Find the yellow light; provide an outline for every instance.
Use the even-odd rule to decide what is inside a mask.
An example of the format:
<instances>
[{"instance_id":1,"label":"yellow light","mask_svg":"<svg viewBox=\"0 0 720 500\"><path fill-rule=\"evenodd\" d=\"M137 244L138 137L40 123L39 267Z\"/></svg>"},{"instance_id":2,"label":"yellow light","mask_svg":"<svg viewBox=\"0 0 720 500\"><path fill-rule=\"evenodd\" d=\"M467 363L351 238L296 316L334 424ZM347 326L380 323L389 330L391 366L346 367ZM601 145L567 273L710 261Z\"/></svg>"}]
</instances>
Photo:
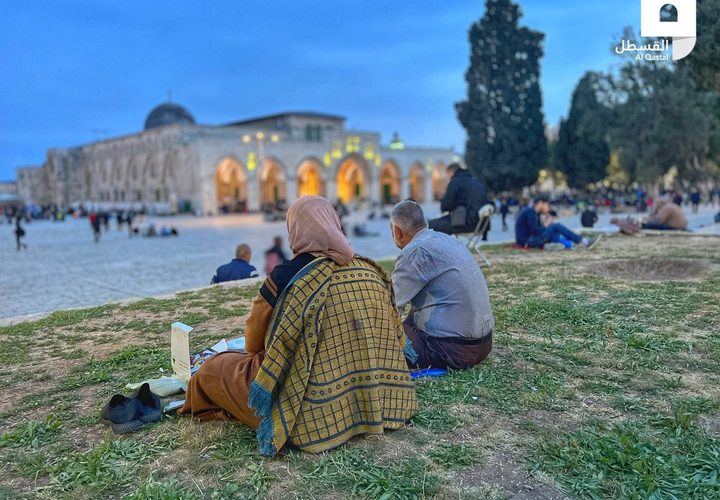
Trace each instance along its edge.
<instances>
[{"instance_id":1,"label":"yellow light","mask_svg":"<svg viewBox=\"0 0 720 500\"><path fill-rule=\"evenodd\" d=\"M250 144L251 139L250 135L246 134L245 134L242 139L244 143L248 144L249 142Z\"/></svg>"},{"instance_id":2,"label":"yellow light","mask_svg":"<svg viewBox=\"0 0 720 500\"><path fill-rule=\"evenodd\" d=\"M278 142L280 138L278 134L272 134L271 136L271 140L273 143L277 143Z\"/></svg>"},{"instance_id":3,"label":"yellow light","mask_svg":"<svg viewBox=\"0 0 720 500\"><path fill-rule=\"evenodd\" d=\"M340 159L342 156L342 143L339 141L335 141L333 147L332 153L332 157L335 159Z\"/></svg>"},{"instance_id":4,"label":"yellow light","mask_svg":"<svg viewBox=\"0 0 720 500\"><path fill-rule=\"evenodd\" d=\"M374 150L373 144L369 143L368 142L365 146L364 150L364 155L365 159L369 160L373 160L375 155Z\"/></svg>"},{"instance_id":5,"label":"yellow light","mask_svg":"<svg viewBox=\"0 0 720 500\"><path fill-rule=\"evenodd\" d=\"M256 155L254 151L250 151L248 154L247 162L248 170L252 171L256 168L257 164Z\"/></svg>"},{"instance_id":6,"label":"yellow light","mask_svg":"<svg viewBox=\"0 0 720 500\"><path fill-rule=\"evenodd\" d=\"M330 167L332 163L332 161L330 153L325 153L323 161L324 161L324 165L327 167Z\"/></svg>"},{"instance_id":7,"label":"yellow light","mask_svg":"<svg viewBox=\"0 0 720 500\"><path fill-rule=\"evenodd\" d=\"M257 132L256 136L257 140L264 140L265 136L264 132Z\"/></svg>"}]
</instances>

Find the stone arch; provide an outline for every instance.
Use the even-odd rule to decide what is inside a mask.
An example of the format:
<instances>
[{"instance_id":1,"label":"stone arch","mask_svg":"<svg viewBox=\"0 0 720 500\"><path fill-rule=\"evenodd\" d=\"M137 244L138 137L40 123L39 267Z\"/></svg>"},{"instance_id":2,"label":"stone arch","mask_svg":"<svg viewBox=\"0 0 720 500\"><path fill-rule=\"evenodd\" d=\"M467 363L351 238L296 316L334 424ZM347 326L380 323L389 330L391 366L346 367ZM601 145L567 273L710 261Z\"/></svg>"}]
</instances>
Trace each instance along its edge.
<instances>
[{"instance_id":1,"label":"stone arch","mask_svg":"<svg viewBox=\"0 0 720 500\"><path fill-rule=\"evenodd\" d=\"M163 201L168 203L172 211L178 210L185 211L190 211L189 206L181 207L178 204L178 189L177 170L180 166L180 155L176 150L166 155L162 161L162 165L157 182L157 185L161 191Z\"/></svg>"},{"instance_id":2,"label":"stone arch","mask_svg":"<svg viewBox=\"0 0 720 500\"><path fill-rule=\"evenodd\" d=\"M427 181L425 169L420 162L414 162L410 169L408 177L409 189L409 197L419 203L425 202L426 186Z\"/></svg>"},{"instance_id":3,"label":"stone arch","mask_svg":"<svg viewBox=\"0 0 720 500\"><path fill-rule=\"evenodd\" d=\"M387 160L383 162L380 172L379 179L380 192L379 197L381 204L391 204L396 203L400 200L401 180L400 170L395 160Z\"/></svg>"},{"instance_id":4,"label":"stone arch","mask_svg":"<svg viewBox=\"0 0 720 500\"><path fill-rule=\"evenodd\" d=\"M143 167L141 167L139 159L137 157L133 157L130 161L126 173L126 179L125 183L127 195L126 196L126 201L133 202L138 202L143 201L143 181L142 177Z\"/></svg>"},{"instance_id":5,"label":"stone arch","mask_svg":"<svg viewBox=\"0 0 720 500\"><path fill-rule=\"evenodd\" d=\"M363 157L355 153L351 153L339 161L336 171L337 187L337 196L343 203L347 203L368 198L370 185L372 180L370 168Z\"/></svg>"},{"instance_id":6,"label":"stone arch","mask_svg":"<svg viewBox=\"0 0 720 500\"><path fill-rule=\"evenodd\" d=\"M225 213L232 212L243 212L247 210L247 199L248 173L246 168L240 161L233 157L228 156L221 159L215 170L216 190L216 197L218 210ZM164 180L163 185L167 184Z\"/></svg>"},{"instance_id":7,"label":"stone arch","mask_svg":"<svg viewBox=\"0 0 720 500\"><path fill-rule=\"evenodd\" d=\"M432 168L432 181L433 197L435 201L439 201L443 196L447 187L448 182L446 166L443 162L437 162Z\"/></svg>"},{"instance_id":8,"label":"stone arch","mask_svg":"<svg viewBox=\"0 0 720 500\"><path fill-rule=\"evenodd\" d=\"M287 202L287 196L286 192L287 184L287 175L285 167L280 161L275 158L266 158L263 161L258 173L258 177L261 208L267 208L268 205L273 206Z\"/></svg>"},{"instance_id":9,"label":"stone arch","mask_svg":"<svg viewBox=\"0 0 720 500\"><path fill-rule=\"evenodd\" d=\"M97 201L98 185L98 171L99 167L97 163L84 163L83 168L83 174L84 198L89 201Z\"/></svg>"},{"instance_id":10,"label":"stone arch","mask_svg":"<svg viewBox=\"0 0 720 500\"><path fill-rule=\"evenodd\" d=\"M146 193L145 200L152 202L159 202L166 201L166 191L162 185L160 177L162 173L160 165L163 165L163 158L156 154L152 154L147 157L142 173L143 187Z\"/></svg>"},{"instance_id":11,"label":"stone arch","mask_svg":"<svg viewBox=\"0 0 720 500\"><path fill-rule=\"evenodd\" d=\"M308 195L312 195L325 196L325 188L326 180L323 166L321 161L314 157L309 157L300 162L296 169L297 185L297 197Z\"/></svg>"}]
</instances>

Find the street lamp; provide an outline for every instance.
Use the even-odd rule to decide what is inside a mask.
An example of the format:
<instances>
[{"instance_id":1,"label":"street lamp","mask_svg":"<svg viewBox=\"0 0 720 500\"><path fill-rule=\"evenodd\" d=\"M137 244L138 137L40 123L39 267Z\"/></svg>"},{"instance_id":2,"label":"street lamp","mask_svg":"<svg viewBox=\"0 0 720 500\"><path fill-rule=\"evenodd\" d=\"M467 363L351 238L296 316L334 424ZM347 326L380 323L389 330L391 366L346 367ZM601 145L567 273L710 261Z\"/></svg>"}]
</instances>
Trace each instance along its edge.
<instances>
[{"instance_id":1,"label":"street lamp","mask_svg":"<svg viewBox=\"0 0 720 500\"><path fill-rule=\"evenodd\" d=\"M242 140L244 144L251 144L253 137L257 143L258 157L259 163L262 165L266 157L265 154L265 145L266 135L264 131L258 131L253 136L249 134L243 135ZM270 135L270 141L273 143L277 143L280 141L280 137L278 133L274 133ZM252 170L255 168L250 165L251 162L248 162L248 167Z\"/></svg>"}]
</instances>

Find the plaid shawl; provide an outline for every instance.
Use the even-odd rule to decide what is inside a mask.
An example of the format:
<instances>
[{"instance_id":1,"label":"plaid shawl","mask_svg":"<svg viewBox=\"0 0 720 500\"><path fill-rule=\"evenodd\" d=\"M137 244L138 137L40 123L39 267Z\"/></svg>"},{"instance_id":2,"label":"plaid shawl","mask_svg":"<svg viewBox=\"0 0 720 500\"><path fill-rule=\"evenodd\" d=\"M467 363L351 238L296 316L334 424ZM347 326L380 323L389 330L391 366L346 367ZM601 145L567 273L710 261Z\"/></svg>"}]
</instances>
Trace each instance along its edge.
<instances>
[{"instance_id":1,"label":"plaid shawl","mask_svg":"<svg viewBox=\"0 0 720 500\"><path fill-rule=\"evenodd\" d=\"M250 390L249 404L262 420L257 431L261 454L273 455L288 442L306 452L321 452L338 446L359 433L382 434L384 428L401 428L417 411L416 393L403 355L404 333L394 301L391 282L384 271L371 260L357 257L347 265L339 266L328 258L318 258L299 271L278 300L266 336L266 356Z\"/></svg>"}]
</instances>

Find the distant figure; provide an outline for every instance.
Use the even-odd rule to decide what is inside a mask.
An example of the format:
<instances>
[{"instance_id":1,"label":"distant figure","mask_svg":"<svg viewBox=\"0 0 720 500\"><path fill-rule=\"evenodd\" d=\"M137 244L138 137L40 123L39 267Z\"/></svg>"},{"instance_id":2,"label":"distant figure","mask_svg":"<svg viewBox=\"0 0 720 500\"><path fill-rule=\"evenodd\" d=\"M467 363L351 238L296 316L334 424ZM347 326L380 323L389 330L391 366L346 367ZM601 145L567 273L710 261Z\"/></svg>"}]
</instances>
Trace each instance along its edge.
<instances>
[{"instance_id":1,"label":"distant figure","mask_svg":"<svg viewBox=\"0 0 720 500\"><path fill-rule=\"evenodd\" d=\"M125 220L126 220L128 227L128 233L131 238L137 233L133 228L133 224L134 214L132 211L128 211L127 215Z\"/></svg>"},{"instance_id":2,"label":"distant figure","mask_svg":"<svg viewBox=\"0 0 720 500\"><path fill-rule=\"evenodd\" d=\"M543 248L545 244L561 242L561 238L569 240L578 245L590 247L594 242L575 233L560 223L553 223L546 227L542 226L539 221L539 215L549 213L550 209L550 199L546 196L541 195L536 197L533 204L526 207L519 213L516 219L515 229L516 237L516 245L521 247L538 248Z\"/></svg>"},{"instance_id":3,"label":"distant figure","mask_svg":"<svg viewBox=\"0 0 720 500\"><path fill-rule=\"evenodd\" d=\"M698 213L699 207L701 200L701 196L700 192L696 189L691 193L690 198L690 199L692 206L692 211L693 215Z\"/></svg>"},{"instance_id":4,"label":"distant figure","mask_svg":"<svg viewBox=\"0 0 720 500\"><path fill-rule=\"evenodd\" d=\"M343 234L347 235L347 233L344 224L344 219L349 213L347 206L343 203L341 199L338 199L333 206L337 215L341 222L341 229Z\"/></svg>"},{"instance_id":5,"label":"distant figure","mask_svg":"<svg viewBox=\"0 0 720 500\"><path fill-rule=\"evenodd\" d=\"M379 233L370 231L365 223L354 224L352 230L354 236L359 237L374 237L379 236Z\"/></svg>"},{"instance_id":6,"label":"distant figure","mask_svg":"<svg viewBox=\"0 0 720 500\"><path fill-rule=\"evenodd\" d=\"M276 266L281 264L288 260L283 248L283 240L281 236L276 236L273 241L273 246L265 251L265 267L264 269L265 273L269 275L273 271Z\"/></svg>"},{"instance_id":7,"label":"distant figure","mask_svg":"<svg viewBox=\"0 0 720 500\"><path fill-rule=\"evenodd\" d=\"M25 232L21 225L21 217L17 216L16 221L15 233L17 250L19 251L22 249L27 249L27 245L22 241L26 233Z\"/></svg>"},{"instance_id":8,"label":"distant figure","mask_svg":"<svg viewBox=\"0 0 720 500\"><path fill-rule=\"evenodd\" d=\"M145 237L156 237L158 234L157 229L154 223L150 223L146 228L142 235Z\"/></svg>"},{"instance_id":9,"label":"distant figure","mask_svg":"<svg viewBox=\"0 0 720 500\"><path fill-rule=\"evenodd\" d=\"M171 226L170 227L166 226L162 226L160 232L160 236L163 237L178 236L179 234L178 230L175 227Z\"/></svg>"},{"instance_id":10,"label":"distant figure","mask_svg":"<svg viewBox=\"0 0 720 500\"><path fill-rule=\"evenodd\" d=\"M668 197L662 197L655 201L654 210L648 218L642 225L642 229L657 230L687 230L688 226L688 221L683 212L681 207L674 203L672 199Z\"/></svg>"},{"instance_id":11,"label":"distant figure","mask_svg":"<svg viewBox=\"0 0 720 500\"><path fill-rule=\"evenodd\" d=\"M674 192L673 194L672 192L672 202L678 206L682 206L683 200L683 196L682 194L678 192Z\"/></svg>"},{"instance_id":12,"label":"distant figure","mask_svg":"<svg viewBox=\"0 0 720 500\"><path fill-rule=\"evenodd\" d=\"M122 229L122 225L124 221L123 213L122 211L118 211L116 214L117 229L120 230Z\"/></svg>"},{"instance_id":13,"label":"distant figure","mask_svg":"<svg viewBox=\"0 0 720 500\"><path fill-rule=\"evenodd\" d=\"M211 284L215 284L230 281L240 280L250 278L259 277L256 268L249 264L252 254L250 247L246 244L239 244L236 249L236 258L227 264L220 266L211 280Z\"/></svg>"},{"instance_id":14,"label":"distant figure","mask_svg":"<svg viewBox=\"0 0 720 500\"><path fill-rule=\"evenodd\" d=\"M478 210L488 202L485 189L480 181L456 162L447 166L447 174L451 178L441 202L441 211L449 214L428 221L429 227L436 231L451 235L455 234L473 232L479 220ZM489 228L489 224L483 234L483 241L486 241Z\"/></svg>"},{"instance_id":15,"label":"distant figure","mask_svg":"<svg viewBox=\"0 0 720 500\"><path fill-rule=\"evenodd\" d=\"M502 219L502 228L504 232L508 230L507 220L507 216L509 212L509 202L508 198L504 196L501 200L499 209Z\"/></svg>"},{"instance_id":16,"label":"distant figure","mask_svg":"<svg viewBox=\"0 0 720 500\"><path fill-rule=\"evenodd\" d=\"M94 241L97 243L99 241L101 233L101 218L96 212L92 212L89 216L89 221L91 225L93 232Z\"/></svg>"},{"instance_id":17,"label":"distant figure","mask_svg":"<svg viewBox=\"0 0 720 500\"><path fill-rule=\"evenodd\" d=\"M581 225L586 228L590 228L594 227L594 225L598 220L598 216L595 210L589 206L581 213Z\"/></svg>"}]
</instances>

